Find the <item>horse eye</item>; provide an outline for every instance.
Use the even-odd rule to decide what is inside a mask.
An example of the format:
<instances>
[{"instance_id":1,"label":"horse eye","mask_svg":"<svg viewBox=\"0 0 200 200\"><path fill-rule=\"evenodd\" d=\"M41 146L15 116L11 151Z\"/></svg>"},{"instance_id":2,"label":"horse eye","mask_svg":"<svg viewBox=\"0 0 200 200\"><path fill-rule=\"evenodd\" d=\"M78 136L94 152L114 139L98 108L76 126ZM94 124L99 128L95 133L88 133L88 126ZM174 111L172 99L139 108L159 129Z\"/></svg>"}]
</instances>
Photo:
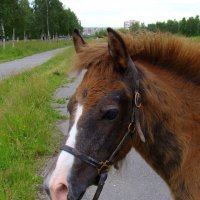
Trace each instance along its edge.
<instances>
[{"instance_id":1,"label":"horse eye","mask_svg":"<svg viewBox=\"0 0 200 200\"><path fill-rule=\"evenodd\" d=\"M116 118L119 112L118 109L111 109L107 111L106 112L103 117L103 119L110 120L112 120Z\"/></svg>"}]
</instances>

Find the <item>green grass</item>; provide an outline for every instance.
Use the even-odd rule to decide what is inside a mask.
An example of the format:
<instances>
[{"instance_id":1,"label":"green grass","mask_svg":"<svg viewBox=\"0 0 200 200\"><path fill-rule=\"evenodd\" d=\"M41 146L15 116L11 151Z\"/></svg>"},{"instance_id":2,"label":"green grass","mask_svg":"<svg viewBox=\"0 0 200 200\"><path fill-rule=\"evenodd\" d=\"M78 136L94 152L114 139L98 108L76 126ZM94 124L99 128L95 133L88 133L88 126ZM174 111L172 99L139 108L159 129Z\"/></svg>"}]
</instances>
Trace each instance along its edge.
<instances>
[{"instance_id":1,"label":"green grass","mask_svg":"<svg viewBox=\"0 0 200 200\"><path fill-rule=\"evenodd\" d=\"M15 43L15 47L12 47L12 43L7 41L5 49L2 48L2 46L0 46L0 63L16 59L20 58L37 53L38 53L49 50L58 48L65 47L68 45L72 44L72 42L70 41L65 40L57 41L47 41L36 40L32 41L28 41L24 42L24 41L17 42Z\"/></svg>"},{"instance_id":2,"label":"green grass","mask_svg":"<svg viewBox=\"0 0 200 200\"><path fill-rule=\"evenodd\" d=\"M56 103L61 104L65 104L67 99L65 98L61 98L63 99L59 99L55 100Z\"/></svg>"},{"instance_id":3,"label":"green grass","mask_svg":"<svg viewBox=\"0 0 200 200\"><path fill-rule=\"evenodd\" d=\"M194 39L196 41L200 42L200 36L195 36L197 37L192 37L192 39Z\"/></svg>"},{"instance_id":4,"label":"green grass","mask_svg":"<svg viewBox=\"0 0 200 200\"><path fill-rule=\"evenodd\" d=\"M55 121L63 117L58 114L50 105L52 101L52 96L56 88L67 82L66 78L66 74L71 64L71 58L74 52L72 48L69 48L44 64L32 70L10 78L0 82L0 200L35 200L38 191L38 187L43 181L38 172L44 164L45 160L57 150L60 139L55 129Z\"/></svg>"}]
</instances>

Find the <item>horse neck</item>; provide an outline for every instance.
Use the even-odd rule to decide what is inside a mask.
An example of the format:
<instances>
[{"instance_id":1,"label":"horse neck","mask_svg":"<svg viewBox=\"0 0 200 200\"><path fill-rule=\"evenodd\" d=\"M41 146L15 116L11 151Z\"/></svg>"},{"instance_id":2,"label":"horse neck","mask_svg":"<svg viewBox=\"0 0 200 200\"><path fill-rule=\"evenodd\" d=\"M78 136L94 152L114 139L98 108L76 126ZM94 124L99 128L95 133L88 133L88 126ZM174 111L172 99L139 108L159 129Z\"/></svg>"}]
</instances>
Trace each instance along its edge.
<instances>
[{"instance_id":1,"label":"horse neck","mask_svg":"<svg viewBox=\"0 0 200 200\"><path fill-rule=\"evenodd\" d=\"M184 159L184 152L189 141L186 135L182 134L188 129L186 121L187 121L189 116L187 112L190 108L186 106L186 102L183 101L183 91L179 92L180 88L173 87L176 82L170 81L170 76L167 72L163 72L157 71L149 66L147 67L143 65L139 64L139 68L142 74L141 86L143 94L143 106L141 110L141 126L144 134L146 138L146 143L142 143L137 136L133 144L135 148L141 155L163 178L169 185L171 178L177 171L180 167Z\"/></svg>"}]
</instances>

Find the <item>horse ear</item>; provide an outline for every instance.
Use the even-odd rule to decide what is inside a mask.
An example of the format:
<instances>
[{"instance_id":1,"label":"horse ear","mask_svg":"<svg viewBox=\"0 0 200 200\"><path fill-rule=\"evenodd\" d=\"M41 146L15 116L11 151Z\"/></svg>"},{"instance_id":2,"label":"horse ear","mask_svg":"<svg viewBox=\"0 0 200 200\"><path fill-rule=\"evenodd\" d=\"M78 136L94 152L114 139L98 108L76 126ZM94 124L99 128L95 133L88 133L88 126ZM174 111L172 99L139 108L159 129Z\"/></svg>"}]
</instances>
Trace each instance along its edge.
<instances>
[{"instance_id":1,"label":"horse ear","mask_svg":"<svg viewBox=\"0 0 200 200\"><path fill-rule=\"evenodd\" d=\"M128 66L128 64L130 57L127 50L126 46L122 38L117 32L110 28L107 29L108 35L108 47L110 55L111 55L116 63L121 69L125 70Z\"/></svg>"},{"instance_id":2,"label":"horse ear","mask_svg":"<svg viewBox=\"0 0 200 200\"><path fill-rule=\"evenodd\" d=\"M85 46L87 44L82 37L78 30L79 29L74 29L73 36L72 34L73 38L74 46L77 53L81 52L81 48Z\"/></svg>"}]
</instances>

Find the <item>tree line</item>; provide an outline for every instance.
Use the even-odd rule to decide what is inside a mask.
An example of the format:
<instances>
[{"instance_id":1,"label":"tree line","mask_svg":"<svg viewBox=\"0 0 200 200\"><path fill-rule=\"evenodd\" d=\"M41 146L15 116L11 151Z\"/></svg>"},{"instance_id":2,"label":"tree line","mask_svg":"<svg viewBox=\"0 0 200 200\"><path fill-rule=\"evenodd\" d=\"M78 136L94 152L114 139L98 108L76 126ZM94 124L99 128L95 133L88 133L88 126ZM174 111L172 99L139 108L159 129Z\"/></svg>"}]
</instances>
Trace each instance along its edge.
<instances>
[{"instance_id":1,"label":"tree line","mask_svg":"<svg viewBox=\"0 0 200 200\"><path fill-rule=\"evenodd\" d=\"M62 3L58 0L33 0L30 6L29 0L0 0L0 34L1 38L5 38L10 39L14 37L21 39L34 39L38 38L49 39L54 37L61 36L71 35L74 28L82 29L81 23L76 15L73 11L69 9L65 9Z\"/></svg>"},{"instance_id":2,"label":"tree line","mask_svg":"<svg viewBox=\"0 0 200 200\"><path fill-rule=\"evenodd\" d=\"M199 36L200 34L200 19L198 15L194 17L189 17L187 20L185 17L181 18L183 19L178 21L176 20L168 20L163 22L159 22L153 23L146 25L143 23L140 24L139 22L134 23L131 28L134 31L136 31L140 29L145 29L149 31L155 32L158 31L165 32L169 32L175 34L179 34L187 36Z\"/></svg>"}]
</instances>

